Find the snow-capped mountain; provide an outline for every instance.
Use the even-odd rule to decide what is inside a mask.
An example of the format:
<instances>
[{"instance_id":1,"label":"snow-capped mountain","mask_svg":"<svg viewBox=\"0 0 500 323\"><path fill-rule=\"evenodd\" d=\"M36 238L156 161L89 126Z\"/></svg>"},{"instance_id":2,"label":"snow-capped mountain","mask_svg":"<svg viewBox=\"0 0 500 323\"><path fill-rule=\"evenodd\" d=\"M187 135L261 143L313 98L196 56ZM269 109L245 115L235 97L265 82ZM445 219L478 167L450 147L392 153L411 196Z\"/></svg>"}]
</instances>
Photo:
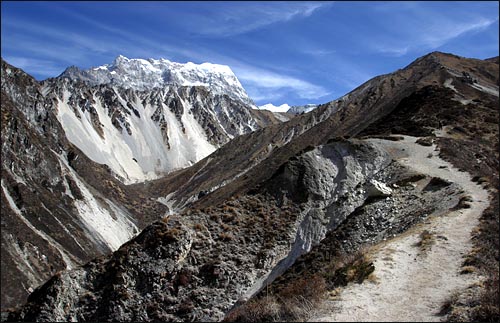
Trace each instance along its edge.
<instances>
[{"instance_id":1,"label":"snow-capped mountain","mask_svg":"<svg viewBox=\"0 0 500 323\"><path fill-rule=\"evenodd\" d=\"M276 106L270 103L263 105L258 107L259 110L266 110L274 112L287 112L290 108L291 107L287 104L286 103L279 106Z\"/></svg>"},{"instance_id":2,"label":"snow-capped mountain","mask_svg":"<svg viewBox=\"0 0 500 323\"><path fill-rule=\"evenodd\" d=\"M184 170L143 185L123 185L98 169L102 166L85 159L85 155L64 140L63 131L53 110L67 104L68 113L91 124L88 129L92 131L111 126L102 121L109 117L113 128L122 127L123 138L128 138L126 124L135 134L136 110L141 119L164 116L166 130L191 112L196 117L204 114L185 107L211 103L212 95L200 93L197 86L145 92L106 85L90 88L77 82L58 83L54 88L39 87L34 80L21 77L20 73L4 79L11 67L2 71L2 102L2 252L2 287L2 302L19 303L21 286L30 286L30 268L48 270L33 273L44 279L64 265L46 245L72 247L75 256L86 231L72 229L89 227L78 223L78 211L70 208L87 204L86 191L72 174L72 169L100 194L96 200L101 205L123 207L135 215L135 221L148 211L147 204L160 204L169 208L148 213L166 217L148 226L135 238L107 257L100 257L84 266L58 274L31 294L29 303L8 317L8 321L205 321L238 321L248 319L248 306L254 309L253 295L297 296L297 282L309 282L314 275L335 287L347 284L345 270L360 269L351 279L363 279L380 264L362 261L334 263L338 255L354 255L362 245L375 245L427 220L457 216L448 211L475 207L463 202L465 194L456 178L440 177L459 168L488 182L493 198L497 199L498 155L498 61L468 59L440 53L431 53L402 69L371 79L341 98L322 105L289 121L234 138L207 158ZM484 212L484 226L492 226L497 219L494 207ZM410 155L416 163L425 158L431 167L413 168ZM455 166L437 167L442 156ZM40 234L24 223L47 235L46 242L36 237ZM459 272L462 262L459 256L452 272ZM445 240L438 248L447 253L449 245ZM55 132L61 135L58 141L50 140ZM482 197L470 203L485 203ZM121 105L126 98L132 107ZM190 101L198 95L202 101ZM173 112L175 120L166 119ZM467 187L481 187L471 182ZM104 139L111 135L103 130ZM199 109L209 114L211 109Z\"/></svg>"},{"instance_id":3,"label":"snow-capped mountain","mask_svg":"<svg viewBox=\"0 0 500 323\"><path fill-rule=\"evenodd\" d=\"M27 296L37 286L60 270L76 267L91 259L115 250L133 237L148 224L164 215L168 208L159 201L144 194L144 185L123 185L163 176L170 171L191 165L231 139L273 122L280 122L272 114L254 110L247 104L226 94L217 94L208 86L182 86L174 83L161 87L140 90L108 84L93 85L66 76L39 82L21 70L1 60L1 99L2 177L0 190L2 223L2 309L24 302Z\"/></svg>"},{"instance_id":4,"label":"snow-capped mountain","mask_svg":"<svg viewBox=\"0 0 500 323\"><path fill-rule=\"evenodd\" d=\"M311 111L317 108L318 106L318 104L305 104L307 105L297 106L293 106L287 110L288 113L297 114L306 113Z\"/></svg>"},{"instance_id":5,"label":"snow-capped mountain","mask_svg":"<svg viewBox=\"0 0 500 323\"><path fill-rule=\"evenodd\" d=\"M127 162L137 162L143 175L157 145L166 150L165 163L184 153L194 142L190 126L201 128L207 142L221 142L252 124L265 124L272 112L255 110L229 96L211 93L208 87L171 85L142 91L110 84L90 85L63 77L41 82L2 61L1 103L2 173L1 189L2 247L2 310L23 303L36 286L56 274L31 295L29 304L7 316L6 321L138 320L145 321L217 321L261 290L280 291L277 284L307 280L313 272L332 278L332 260L340 249L353 254L360 245L372 244L403 231L432 213L442 215L464 196L455 184L434 184L433 172L422 176L392 158L390 154L407 155L380 142L392 134L423 137L441 148L442 154L477 178L487 178L490 187L497 187L498 107L498 61L469 59L434 52L393 73L373 78L343 97L288 121L237 137L191 167L145 184L125 185L112 176L122 168L131 179L135 175ZM101 257L144 229L134 240L124 244L112 255ZM83 149L95 158L104 158L105 166L89 159ZM452 135L436 139L434 133L446 133ZM421 146L403 139L411 147ZM148 224L165 215L165 220ZM490 225L492 211L484 225ZM93 258L86 266L77 266ZM394 189L384 190L384 183ZM412 185L414 179L423 185Z\"/></svg>"},{"instance_id":6,"label":"snow-capped mountain","mask_svg":"<svg viewBox=\"0 0 500 323\"><path fill-rule=\"evenodd\" d=\"M192 63L182 64L162 59L130 59L119 55L112 64L84 70L72 66L57 78L44 81L42 93L55 99L58 119L65 131L67 138L95 162L108 165L122 182L131 183L154 179L174 170L189 166L208 155L234 137L253 131L270 122L280 122L275 117L263 114L252 109L253 103L229 67L207 63L197 65Z\"/></svg>"},{"instance_id":7,"label":"snow-capped mountain","mask_svg":"<svg viewBox=\"0 0 500 323\"><path fill-rule=\"evenodd\" d=\"M141 91L150 90L156 88L163 88L168 85L187 86L202 86L206 87L214 94L227 95L233 99L238 100L251 106L255 105L249 97L237 78L228 66L208 63L196 64L189 62L184 64L170 61L166 59L130 59L120 55L112 63L92 68L86 70L82 70L77 67L73 66L65 70L60 76L64 78L77 79L87 82L92 85L110 84L123 88L129 88Z\"/></svg>"}]
</instances>

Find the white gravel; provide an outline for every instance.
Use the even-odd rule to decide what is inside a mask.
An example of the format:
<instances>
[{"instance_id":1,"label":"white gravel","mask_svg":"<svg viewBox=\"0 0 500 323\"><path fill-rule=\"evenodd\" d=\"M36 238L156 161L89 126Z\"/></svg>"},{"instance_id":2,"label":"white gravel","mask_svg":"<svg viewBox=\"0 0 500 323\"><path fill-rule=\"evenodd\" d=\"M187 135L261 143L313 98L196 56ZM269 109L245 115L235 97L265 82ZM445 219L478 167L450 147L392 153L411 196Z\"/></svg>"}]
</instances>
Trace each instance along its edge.
<instances>
[{"instance_id":1,"label":"white gravel","mask_svg":"<svg viewBox=\"0 0 500 323\"><path fill-rule=\"evenodd\" d=\"M326 301L309 321L400 321L439 321L443 318L438 314L442 305L454 291L467 287L482 279L474 274L460 274L463 258L472 246L470 232L477 224L480 216L489 204L488 192L472 181L470 175L455 168L449 163L439 158L435 146L425 147L415 143L416 137L405 136L403 141L390 141L378 139L369 139L383 145L403 164L416 171L456 183L461 186L465 193L472 197L471 208L450 212L444 215L427 218L425 223L419 224L403 234L373 248L372 256L375 267L375 282L366 281L362 284L350 284L341 291L338 299ZM416 245L420 239L420 232L427 230L433 234L435 242L427 252L422 253L421 248Z\"/></svg>"}]
</instances>

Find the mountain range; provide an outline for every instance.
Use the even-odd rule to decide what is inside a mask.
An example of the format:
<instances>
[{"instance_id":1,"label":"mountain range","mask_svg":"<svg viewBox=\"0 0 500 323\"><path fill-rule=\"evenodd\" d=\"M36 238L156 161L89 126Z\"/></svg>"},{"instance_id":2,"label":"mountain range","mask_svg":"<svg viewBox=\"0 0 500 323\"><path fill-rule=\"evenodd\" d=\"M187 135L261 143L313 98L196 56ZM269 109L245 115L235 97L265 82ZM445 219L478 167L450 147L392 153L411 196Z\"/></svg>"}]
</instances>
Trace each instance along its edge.
<instances>
[{"instance_id":1,"label":"mountain range","mask_svg":"<svg viewBox=\"0 0 500 323\"><path fill-rule=\"evenodd\" d=\"M314 106L292 107L295 116L277 114L257 108L228 67L212 64L174 63L167 60L128 59L120 56L111 64L85 70L70 66L61 76L40 82L2 60L2 311L13 306L8 319L33 321L102 320L124 321L245 320L244 311L269 288L278 295L292 283L321 274L331 288L340 282L341 266L327 276L330 260L393 237L430 218L464 205L464 195L459 185L416 170L401 162L391 142L408 142L409 147L434 144L441 157L487 184L498 229L498 57L481 61L435 51L390 74L375 77L337 100ZM486 211L481 223L495 224ZM480 269L490 273L492 265L484 264Z\"/></svg>"}]
</instances>

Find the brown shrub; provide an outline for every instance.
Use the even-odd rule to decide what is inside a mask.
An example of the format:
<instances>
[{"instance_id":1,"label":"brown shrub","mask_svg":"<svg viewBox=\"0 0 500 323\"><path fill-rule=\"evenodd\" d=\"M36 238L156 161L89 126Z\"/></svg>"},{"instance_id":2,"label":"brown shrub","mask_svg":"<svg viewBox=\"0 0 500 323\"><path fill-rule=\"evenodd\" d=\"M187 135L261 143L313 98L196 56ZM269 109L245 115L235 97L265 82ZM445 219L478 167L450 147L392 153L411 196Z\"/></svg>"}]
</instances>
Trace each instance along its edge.
<instances>
[{"instance_id":1,"label":"brown shrub","mask_svg":"<svg viewBox=\"0 0 500 323\"><path fill-rule=\"evenodd\" d=\"M435 239L434 234L433 234L427 230L425 230L419 235L420 239L417 243L416 246L420 247L422 251L425 251L429 249L435 243Z\"/></svg>"},{"instance_id":2,"label":"brown shrub","mask_svg":"<svg viewBox=\"0 0 500 323\"><path fill-rule=\"evenodd\" d=\"M310 313L322 300L326 292L326 282L319 274L305 278L301 278L289 283L278 293L274 295L266 295L257 299L253 299L230 312L224 319L225 322L268 322L291 321L302 321L308 318Z\"/></svg>"}]
</instances>

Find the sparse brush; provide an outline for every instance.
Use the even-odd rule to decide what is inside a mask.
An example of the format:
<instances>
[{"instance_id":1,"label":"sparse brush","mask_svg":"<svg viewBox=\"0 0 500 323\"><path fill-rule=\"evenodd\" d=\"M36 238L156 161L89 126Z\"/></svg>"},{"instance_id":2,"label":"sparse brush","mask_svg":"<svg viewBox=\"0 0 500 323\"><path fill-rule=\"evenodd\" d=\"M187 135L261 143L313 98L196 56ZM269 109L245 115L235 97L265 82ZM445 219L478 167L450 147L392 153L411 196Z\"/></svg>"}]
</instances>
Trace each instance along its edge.
<instances>
[{"instance_id":1,"label":"sparse brush","mask_svg":"<svg viewBox=\"0 0 500 323\"><path fill-rule=\"evenodd\" d=\"M435 243L435 239L434 234L427 230L425 230L420 234L419 238L421 239L416 243L416 246L420 247L421 251L425 252L425 251L429 250L431 246Z\"/></svg>"},{"instance_id":2,"label":"sparse brush","mask_svg":"<svg viewBox=\"0 0 500 323\"><path fill-rule=\"evenodd\" d=\"M251 300L232 311L225 317L224 322L269 322L292 321L302 321L309 317L311 312L323 299L326 293L326 284L324 279L318 275L314 275L289 282L281 291L276 294L266 295L260 298Z\"/></svg>"},{"instance_id":3,"label":"sparse brush","mask_svg":"<svg viewBox=\"0 0 500 323\"><path fill-rule=\"evenodd\" d=\"M374 284L379 284L379 282L380 282L378 277L377 276L373 271L371 274L370 273L366 279L368 281Z\"/></svg>"},{"instance_id":4,"label":"sparse brush","mask_svg":"<svg viewBox=\"0 0 500 323\"><path fill-rule=\"evenodd\" d=\"M200 223L196 223L193 225L193 229L197 231L204 231L206 229L204 225Z\"/></svg>"},{"instance_id":5,"label":"sparse brush","mask_svg":"<svg viewBox=\"0 0 500 323\"><path fill-rule=\"evenodd\" d=\"M462 268L462 269L460 273L463 274L468 274L477 272L477 268L473 266L465 266L463 267Z\"/></svg>"},{"instance_id":6,"label":"sparse brush","mask_svg":"<svg viewBox=\"0 0 500 323\"><path fill-rule=\"evenodd\" d=\"M362 283L375 269L372 261L368 255L368 249L364 248L360 248L357 252L337 255L331 262L324 272L325 277L328 283L329 288L333 288L339 286L344 286L351 282Z\"/></svg>"}]
</instances>

